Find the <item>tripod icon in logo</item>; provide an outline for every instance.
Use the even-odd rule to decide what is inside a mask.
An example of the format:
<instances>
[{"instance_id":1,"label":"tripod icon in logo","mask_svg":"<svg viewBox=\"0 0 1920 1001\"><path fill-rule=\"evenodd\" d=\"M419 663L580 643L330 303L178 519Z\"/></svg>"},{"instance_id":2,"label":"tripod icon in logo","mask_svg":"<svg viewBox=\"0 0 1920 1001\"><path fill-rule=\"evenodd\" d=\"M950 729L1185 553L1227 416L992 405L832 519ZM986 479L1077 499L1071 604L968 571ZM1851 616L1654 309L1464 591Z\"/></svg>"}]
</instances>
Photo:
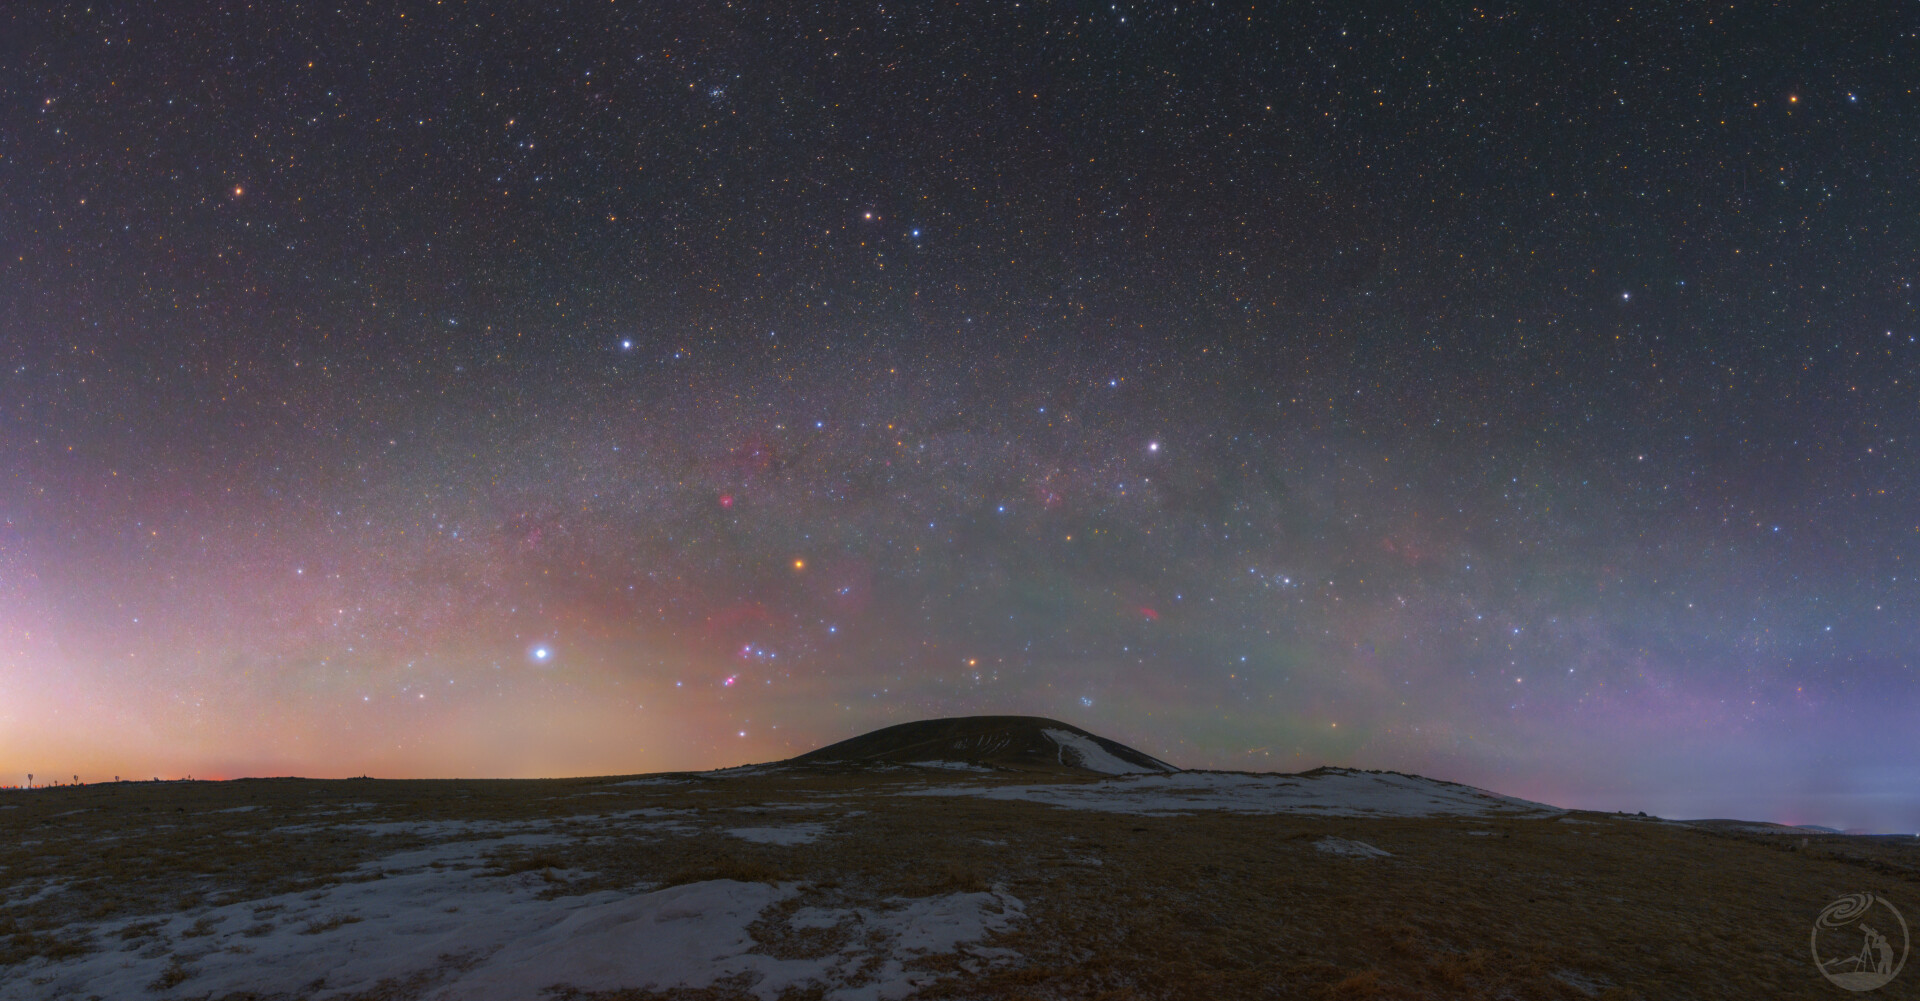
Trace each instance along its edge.
<instances>
[{"instance_id":1,"label":"tripod icon in logo","mask_svg":"<svg viewBox=\"0 0 1920 1001\"><path fill-rule=\"evenodd\" d=\"M1837 986L1854 991L1869 991L1885 985L1899 973L1907 957L1908 933L1903 916L1885 899L1867 892L1844 895L1823 909L1813 928L1812 946L1816 967L1825 978ZM1857 951L1827 959L1821 957L1821 939L1824 931L1830 939L1845 939L1849 930L1859 931L1862 943ZM1898 950L1887 935L1865 920L1876 907L1885 908L1899 929L1900 940ZM1894 927L1882 921L1882 927Z\"/></svg>"}]
</instances>

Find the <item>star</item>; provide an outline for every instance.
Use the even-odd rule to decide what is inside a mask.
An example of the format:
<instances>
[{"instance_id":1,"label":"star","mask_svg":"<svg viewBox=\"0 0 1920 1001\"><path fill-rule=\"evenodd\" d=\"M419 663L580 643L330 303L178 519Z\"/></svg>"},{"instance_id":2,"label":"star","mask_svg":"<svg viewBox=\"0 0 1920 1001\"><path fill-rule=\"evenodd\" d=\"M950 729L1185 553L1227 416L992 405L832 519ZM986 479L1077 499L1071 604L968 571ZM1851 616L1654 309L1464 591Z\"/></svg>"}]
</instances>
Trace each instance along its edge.
<instances>
[{"instance_id":1,"label":"star","mask_svg":"<svg viewBox=\"0 0 1920 1001\"><path fill-rule=\"evenodd\" d=\"M1920 454L1909 304L1910 187L1905 105L1865 100L1906 26L1886 3L1825 23L1793 10L1688 37L1696 101L1663 100L1661 40L1591 30L1581 5L1542 5L1528 32L1484 31L1463 51L1447 18L1317 20L1298 5L1177 5L1138 23L1027 3L987 22L951 5L854 17L803 3L749 29L763 66L737 66L747 34L690 41L673 5L599 4L518 35L429 30L389 46L370 21L303 25L293 5L258 5L256 29L360 54L352 71L318 56L230 65L218 25L182 19L129 52L40 12L12 20L44 103L10 137L8 215L41 221L5 262L10 302L0 369L8 475L0 477L0 669L11 742L86 773L254 767L486 775L718 766L914 716L1100 707L1119 738L1149 739L1203 768L1232 763L1224 743L1289 747L1300 765L1368 762L1599 806L1608 787L1770 819L1913 827L1920 766L1885 761L1914 695L1920 534L1902 492ZM678 733L743 732L738 745L632 738L622 711L672 688ZM1796 755L1888 787L1791 797L1777 767ZM731 714L778 686L783 717L759 739ZM483 86L446 88L445 66L485 66ZM1535 85L1559 78L1610 81L1598 112L1587 89ZM1221 663L1250 671L1223 694L1202 681ZM325 714L363 696L351 733ZM262 718L303 739L263 741Z\"/></svg>"}]
</instances>

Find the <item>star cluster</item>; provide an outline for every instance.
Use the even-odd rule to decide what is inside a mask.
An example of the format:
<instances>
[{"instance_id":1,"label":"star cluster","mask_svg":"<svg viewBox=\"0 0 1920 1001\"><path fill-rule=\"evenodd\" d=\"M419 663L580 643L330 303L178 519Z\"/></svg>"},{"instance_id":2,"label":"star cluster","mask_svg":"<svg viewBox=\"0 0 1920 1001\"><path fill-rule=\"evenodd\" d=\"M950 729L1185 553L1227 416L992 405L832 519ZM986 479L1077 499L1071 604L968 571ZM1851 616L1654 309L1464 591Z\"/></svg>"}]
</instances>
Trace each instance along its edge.
<instances>
[{"instance_id":1,"label":"star cluster","mask_svg":"<svg viewBox=\"0 0 1920 1001\"><path fill-rule=\"evenodd\" d=\"M1891 11L1836 18L1730 6L1632 10L1087 4L829 5L612 3L532 11L512 3L43 5L6 12L0 131L0 772L117 775L546 775L709 767L775 758L911 717L1017 711L1063 718L1187 766L1288 770L1328 763L1422 772L1571 806L1915 830L1912 755L1920 549L1915 90L1920 37Z\"/></svg>"}]
</instances>

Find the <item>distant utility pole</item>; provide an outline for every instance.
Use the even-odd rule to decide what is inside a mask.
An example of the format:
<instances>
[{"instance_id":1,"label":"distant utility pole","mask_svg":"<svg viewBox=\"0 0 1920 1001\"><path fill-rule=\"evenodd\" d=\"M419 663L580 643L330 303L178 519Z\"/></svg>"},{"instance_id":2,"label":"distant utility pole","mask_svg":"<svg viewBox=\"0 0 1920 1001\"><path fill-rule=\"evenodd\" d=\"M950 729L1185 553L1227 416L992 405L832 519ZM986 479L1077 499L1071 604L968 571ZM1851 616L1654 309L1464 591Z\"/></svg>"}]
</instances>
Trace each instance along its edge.
<instances>
[{"instance_id":1,"label":"distant utility pole","mask_svg":"<svg viewBox=\"0 0 1920 1001\"><path fill-rule=\"evenodd\" d=\"M33 782L33 776L32 772L27 774L28 784L28 788L32 788Z\"/></svg>"}]
</instances>

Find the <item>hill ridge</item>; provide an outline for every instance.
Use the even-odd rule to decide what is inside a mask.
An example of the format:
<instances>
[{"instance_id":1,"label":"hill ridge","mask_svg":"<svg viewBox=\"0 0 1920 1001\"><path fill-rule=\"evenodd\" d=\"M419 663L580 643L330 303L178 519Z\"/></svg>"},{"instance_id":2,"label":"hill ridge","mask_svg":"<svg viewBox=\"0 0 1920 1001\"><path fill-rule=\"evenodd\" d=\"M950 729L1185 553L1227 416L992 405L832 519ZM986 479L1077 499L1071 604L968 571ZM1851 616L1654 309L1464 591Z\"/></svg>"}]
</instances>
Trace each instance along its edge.
<instances>
[{"instance_id":1,"label":"hill ridge","mask_svg":"<svg viewBox=\"0 0 1920 1001\"><path fill-rule=\"evenodd\" d=\"M840 765L881 764L984 767L998 770L1091 772L1096 774L1175 773L1181 769L1138 750L1063 721L1039 716L987 715L917 720L885 727L793 757L781 763L791 765Z\"/></svg>"}]
</instances>

